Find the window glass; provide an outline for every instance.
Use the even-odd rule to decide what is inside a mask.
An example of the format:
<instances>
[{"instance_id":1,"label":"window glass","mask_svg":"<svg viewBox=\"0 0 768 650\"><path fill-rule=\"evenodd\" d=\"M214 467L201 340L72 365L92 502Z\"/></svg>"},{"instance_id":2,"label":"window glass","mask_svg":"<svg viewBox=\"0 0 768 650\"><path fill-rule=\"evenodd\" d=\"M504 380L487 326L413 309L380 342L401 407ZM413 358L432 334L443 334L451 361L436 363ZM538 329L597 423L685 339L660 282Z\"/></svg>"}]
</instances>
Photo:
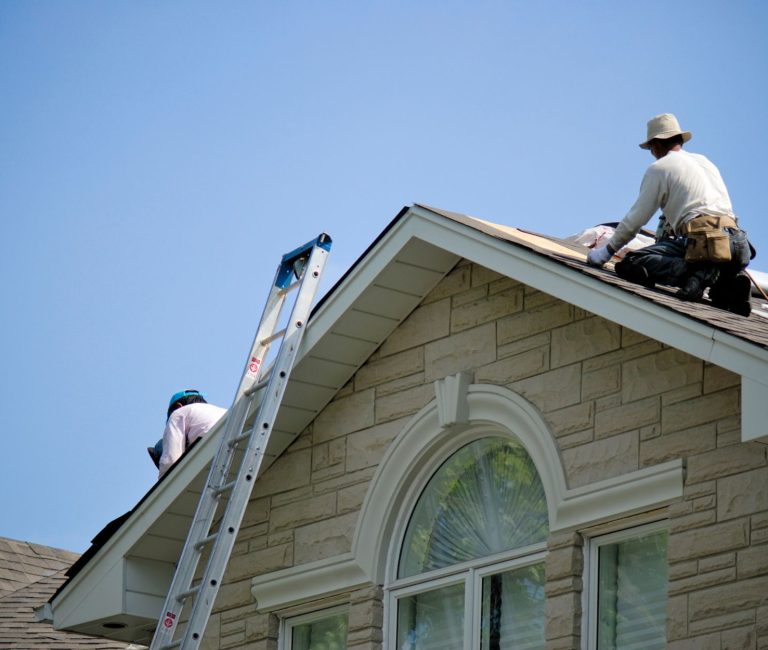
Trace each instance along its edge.
<instances>
[{"instance_id":1,"label":"window glass","mask_svg":"<svg viewBox=\"0 0 768 650\"><path fill-rule=\"evenodd\" d=\"M545 629L544 564L536 564L517 569L484 577L482 583L481 650L530 650L545 647Z\"/></svg>"},{"instance_id":2,"label":"window glass","mask_svg":"<svg viewBox=\"0 0 768 650\"><path fill-rule=\"evenodd\" d=\"M462 650L464 637L464 584L460 583L420 593L416 595L403 597L398 600L397 638L397 650Z\"/></svg>"},{"instance_id":3,"label":"window glass","mask_svg":"<svg viewBox=\"0 0 768 650\"><path fill-rule=\"evenodd\" d=\"M339 614L313 620L309 622L292 625L291 630L291 650L342 650L346 649L347 631L347 622L348 618L346 613Z\"/></svg>"},{"instance_id":4,"label":"window glass","mask_svg":"<svg viewBox=\"0 0 768 650\"><path fill-rule=\"evenodd\" d=\"M666 613L668 580L667 555L667 531L660 531L611 544L600 545L598 549L598 605L597 650L651 650L666 648Z\"/></svg>"},{"instance_id":5,"label":"window glass","mask_svg":"<svg viewBox=\"0 0 768 650\"><path fill-rule=\"evenodd\" d=\"M419 499L407 528L398 569L398 577L406 577L545 541L548 535L548 516L544 491L534 464L523 447L507 439L485 438L468 444L450 457L431 478Z\"/></svg>"}]
</instances>

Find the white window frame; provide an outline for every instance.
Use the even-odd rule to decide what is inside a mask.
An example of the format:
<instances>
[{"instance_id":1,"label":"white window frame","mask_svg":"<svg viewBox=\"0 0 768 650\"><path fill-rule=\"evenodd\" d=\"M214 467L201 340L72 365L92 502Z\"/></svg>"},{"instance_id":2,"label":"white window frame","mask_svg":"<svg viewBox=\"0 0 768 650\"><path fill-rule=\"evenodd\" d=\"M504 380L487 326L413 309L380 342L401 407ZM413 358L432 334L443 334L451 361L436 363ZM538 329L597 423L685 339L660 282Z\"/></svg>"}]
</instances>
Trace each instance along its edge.
<instances>
[{"instance_id":1,"label":"white window frame","mask_svg":"<svg viewBox=\"0 0 768 650\"><path fill-rule=\"evenodd\" d=\"M598 600L599 581L598 570L599 565L598 556L600 547L607 545L629 540L669 529L669 524L667 520L657 521L589 538L584 541L586 546L584 571L586 588L583 596L583 612L585 612L582 623L582 630L586 639L586 649L591 650L597 649Z\"/></svg>"},{"instance_id":2,"label":"white window frame","mask_svg":"<svg viewBox=\"0 0 768 650\"><path fill-rule=\"evenodd\" d=\"M396 650L398 611L398 599L444 587L464 583L464 632L463 649L479 650L481 629L482 579L487 576L544 562L547 555L546 541L537 544L455 565L395 581L385 589L385 596L387 616L383 647L392 650Z\"/></svg>"},{"instance_id":3,"label":"white window frame","mask_svg":"<svg viewBox=\"0 0 768 650\"><path fill-rule=\"evenodd\" d=\"M278 650L293 650L292 645L292 632L294 627L341 614L346 614L349 622L349 604L343 604L294 616L286 617L280 619L280 624L278 640Z\"/></svg>"}]
</instances>

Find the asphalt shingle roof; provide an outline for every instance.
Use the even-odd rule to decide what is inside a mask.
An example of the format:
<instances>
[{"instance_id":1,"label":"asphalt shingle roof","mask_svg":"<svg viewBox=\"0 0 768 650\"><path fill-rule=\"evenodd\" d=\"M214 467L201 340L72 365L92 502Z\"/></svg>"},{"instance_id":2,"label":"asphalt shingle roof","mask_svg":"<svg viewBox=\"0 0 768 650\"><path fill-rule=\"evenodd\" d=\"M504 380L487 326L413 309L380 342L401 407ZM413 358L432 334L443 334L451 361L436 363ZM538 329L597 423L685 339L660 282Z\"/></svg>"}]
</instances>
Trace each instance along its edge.
<instances>
[{"instance_id":1,"label":"asphalt shingle roof","mask_svg":"<svg viewBox=\"0 0 768 650\"><path fill-rule=\"evenodd\" d=\"M126 650L127 644L53 629L51 624L36 620L34 609L44 604L66 579L65 572L79 555L65 550L0 537L0 648L12 648L16 650Z\"/></svg>"}]
</instances>

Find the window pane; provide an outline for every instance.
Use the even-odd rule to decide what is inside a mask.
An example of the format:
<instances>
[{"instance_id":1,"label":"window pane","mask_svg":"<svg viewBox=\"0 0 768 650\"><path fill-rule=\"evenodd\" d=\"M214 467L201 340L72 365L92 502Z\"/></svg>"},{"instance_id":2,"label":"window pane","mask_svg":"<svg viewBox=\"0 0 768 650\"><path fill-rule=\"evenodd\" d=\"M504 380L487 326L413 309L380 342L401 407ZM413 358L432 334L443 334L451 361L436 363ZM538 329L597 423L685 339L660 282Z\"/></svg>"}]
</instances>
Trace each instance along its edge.
<instances>
[{"instance_id":1,"label":"window pane","mask_svg":"<svg viewBox=\"0 0 768 650\"><path fill-rule=\"evenodd\" d=\"M538 564L482 578L482 593L481 650L531 650L545 647L545 619L544 564Z\"/></svg>"},{"instance_id":2,"label":"window pane","mask_svg":"<svg viewBox=\"0 0 768 650\"><path fill-rule=\"evenodd\" d=\"M451 456L434 475L419 498L406 533L398 571L399 577L405 577L544 541L548 534L548 515L543 487L535 467L525 449L507 439L486 438L469 444Z\"/></svg>"},{"instance_id":3,"label":"window pane","mask_svg":"<svg viewBox=\"0 0 768 650\"><path fill-rule=\"evenodd\" d=\"M668 575L667 564L667 534L665 530L614 544L599 547L598 632L598 650L650 650L666 648L666 614Z\"/></svg>"},{"instance_id":4,"label":"window pane","mask_svg":"<svg viewBox=\"0 0 768 650\"><path fill-rule=\"evenodd\" d=\"M342 650L346 649L347 631L347 614L343 613L302 624L296 625L292 628L291 643L291 650Z\"/></svg>"},{"instance_id":5,"label":"window pane","mask_svg":"<svg viewBox=\"0 0 768 650\"><path fill-rule=\"evenodd\" d=\"M454 585L398 599L397 640L397 650L463 650L464 610L464 584L460 583Z\"/></svg>"}]
</instances>

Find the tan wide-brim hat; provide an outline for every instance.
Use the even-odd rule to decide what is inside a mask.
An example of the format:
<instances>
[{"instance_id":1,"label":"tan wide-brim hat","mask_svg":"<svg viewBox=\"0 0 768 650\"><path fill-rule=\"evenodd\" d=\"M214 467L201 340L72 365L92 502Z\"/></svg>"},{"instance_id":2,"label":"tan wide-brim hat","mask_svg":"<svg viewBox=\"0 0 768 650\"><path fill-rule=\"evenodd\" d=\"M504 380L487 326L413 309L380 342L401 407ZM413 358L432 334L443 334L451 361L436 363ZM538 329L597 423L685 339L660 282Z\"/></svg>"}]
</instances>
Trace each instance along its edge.
<instances>
[{"instance_id":1,"label":"tan wide-brim hat","mask_svg":"<svg viewBox=\"0 0 768 650\"><path fill-rule=\"evenodd\" d=\"M670 113L664 113L651 118L647 124L647 140L638 146L643 149L650 149L650 140L657 139L666 139L678 135L682 135L684 142L688 142L692 137L692 133L687 131L682 131L676 117Z\"/></svg>"}]
</instances>

